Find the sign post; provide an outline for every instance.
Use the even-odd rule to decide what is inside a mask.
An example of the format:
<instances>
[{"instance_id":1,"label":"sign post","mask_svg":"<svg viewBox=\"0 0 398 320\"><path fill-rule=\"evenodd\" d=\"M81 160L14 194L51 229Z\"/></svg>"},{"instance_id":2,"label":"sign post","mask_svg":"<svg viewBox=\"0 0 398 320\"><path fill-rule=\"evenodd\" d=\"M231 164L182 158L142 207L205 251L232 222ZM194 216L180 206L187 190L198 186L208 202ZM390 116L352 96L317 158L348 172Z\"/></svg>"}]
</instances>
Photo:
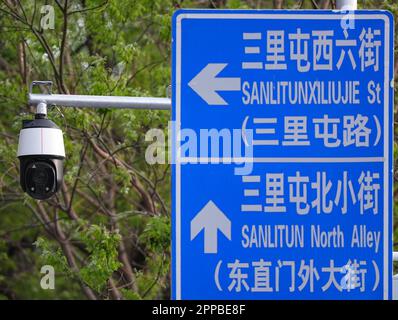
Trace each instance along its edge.
<instances>
[{"instance_id":1,"label":"sign post","mask_svg":"<svg viewBox=\"0 0 398 320\"><path fill-rule=\"evenodd\" d=\"M392 299L392 243L393 27L392 15L385 11L358 11L347 13L332 11L284 11L180 10L173 17L173 92L172 96L173 140L173 247L172 290L174 299Z\"/></svg>"}]
</instances>

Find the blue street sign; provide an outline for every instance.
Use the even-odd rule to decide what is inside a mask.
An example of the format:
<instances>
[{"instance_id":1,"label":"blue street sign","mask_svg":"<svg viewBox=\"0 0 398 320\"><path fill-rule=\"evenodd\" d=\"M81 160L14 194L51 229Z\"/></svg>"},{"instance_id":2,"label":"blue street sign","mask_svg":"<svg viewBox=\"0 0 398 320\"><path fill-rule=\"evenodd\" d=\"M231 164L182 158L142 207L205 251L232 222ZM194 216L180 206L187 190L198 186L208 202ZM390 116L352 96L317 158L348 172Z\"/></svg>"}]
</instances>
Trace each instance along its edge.
<instances>
[{"instance_id":1,"label":"blue street sign","mask_svg":"<svg viewBox=\"0 0 398 320\"><path fill-rule=\"evenodd\" d=\"M172 294L174 299L392 299L392 237L393 31L394 27L392 15L385 11L358 11L352 12L314 11L180 10L173 16L173 171Z\"/></svg>"}]
</instances>

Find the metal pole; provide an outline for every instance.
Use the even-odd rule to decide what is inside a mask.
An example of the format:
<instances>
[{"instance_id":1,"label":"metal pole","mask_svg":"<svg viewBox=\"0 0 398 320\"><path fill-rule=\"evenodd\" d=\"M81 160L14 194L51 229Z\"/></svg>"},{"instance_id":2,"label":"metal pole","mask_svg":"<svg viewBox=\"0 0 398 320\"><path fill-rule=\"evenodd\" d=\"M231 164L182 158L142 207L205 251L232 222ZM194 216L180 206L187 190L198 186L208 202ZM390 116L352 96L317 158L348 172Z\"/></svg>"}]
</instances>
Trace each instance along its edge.
<instances>
[{"instance_id":1,"label":"metal pole","mask_svg":"<svg viewBox=\"0 0 398 320\"><path fill-rule=\"evenodd\" d=\"M82 108L86 107L95 108L112 108L135 109L146 109L171 110L171 99L167 98L141 97L110 96L79 95L49 94L37 94L29 93L29 103L32 105L38 105L42 103L49 105L57 105L67 107L78 107Z\"/></svg>"},{"instance_id":2,"label":"metal pole","mask_svg":"<svg viewBox=\"0 0 398 320\"><path fill-rule=\"evenodd\" d=\"M37 104L37 106L36 113L39 114L46 116L47 114L47 104L45 102L41 102Z\"/></svg>"},{"instance_id":3,"label":"metal pole","mask_svg":"<svg viewBox=\"0 0 398 320\"><path fill-rule=\"evenodd\" d=\"M341 10L357 10L357 0L336 0L336 9Z\"/></svg>"},{"instance_id":4,"label":"metal pole","mask_svg":"<svg viewBox=\"0 0 398 320\"><path fill-rule=\"evenodd\" d=\"M393 276L393 300L398 300L398 274ZM393 261L397 262L398 260L398 252L393 252Z\"/></svg>"}]
</instances>

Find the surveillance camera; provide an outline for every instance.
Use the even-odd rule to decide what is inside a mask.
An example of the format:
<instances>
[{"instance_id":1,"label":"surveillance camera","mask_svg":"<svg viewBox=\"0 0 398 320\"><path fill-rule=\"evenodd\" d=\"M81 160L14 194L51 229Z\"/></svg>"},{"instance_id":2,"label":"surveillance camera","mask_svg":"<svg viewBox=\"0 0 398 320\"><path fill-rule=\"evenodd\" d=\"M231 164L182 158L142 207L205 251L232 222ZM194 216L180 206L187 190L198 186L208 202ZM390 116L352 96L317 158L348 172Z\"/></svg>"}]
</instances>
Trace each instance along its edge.
<instances>
[{"instance_id":1,"label":"surveillance camera","mask_svg":"<svg viewBox=\"0 0 398 320\"><path fill-rule=\"evenodd\" d=\"M20 161L20 182L22 189L34 199L43 200L47 199L54 195L59 189L63 179L63 162L65 158L65 152L62 131L50 120L46 118L44 114L36 114L35 120L23 120L23 125L19 137L18 153L17 155Z\"/></svg>"}]
</instances>

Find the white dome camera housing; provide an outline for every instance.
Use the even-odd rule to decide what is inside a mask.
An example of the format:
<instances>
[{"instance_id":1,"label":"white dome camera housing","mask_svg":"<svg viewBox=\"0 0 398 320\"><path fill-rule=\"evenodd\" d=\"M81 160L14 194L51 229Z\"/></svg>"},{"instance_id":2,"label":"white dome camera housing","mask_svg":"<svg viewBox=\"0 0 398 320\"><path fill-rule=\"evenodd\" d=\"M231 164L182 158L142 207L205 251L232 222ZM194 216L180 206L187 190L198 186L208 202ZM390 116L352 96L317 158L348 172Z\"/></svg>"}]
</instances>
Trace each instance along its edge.
<instances>
[{"instance_id":1,"label":"white dome camera housing","mask_svg":"<svg viewBox=\"0 0 398 320\"><path fill-rule=\"evenodd\" d=\"M23 126L19 136L18 154L17 155L20 161L20 182L22 189L34 199L43 200L47 199L54 195L59 189L62 183L63 177L63 163L65 156L64 144L62 131L50 120L45 118L45 114L36 114L35 120L23 120Z\"/></svg>"}]
</instances>

